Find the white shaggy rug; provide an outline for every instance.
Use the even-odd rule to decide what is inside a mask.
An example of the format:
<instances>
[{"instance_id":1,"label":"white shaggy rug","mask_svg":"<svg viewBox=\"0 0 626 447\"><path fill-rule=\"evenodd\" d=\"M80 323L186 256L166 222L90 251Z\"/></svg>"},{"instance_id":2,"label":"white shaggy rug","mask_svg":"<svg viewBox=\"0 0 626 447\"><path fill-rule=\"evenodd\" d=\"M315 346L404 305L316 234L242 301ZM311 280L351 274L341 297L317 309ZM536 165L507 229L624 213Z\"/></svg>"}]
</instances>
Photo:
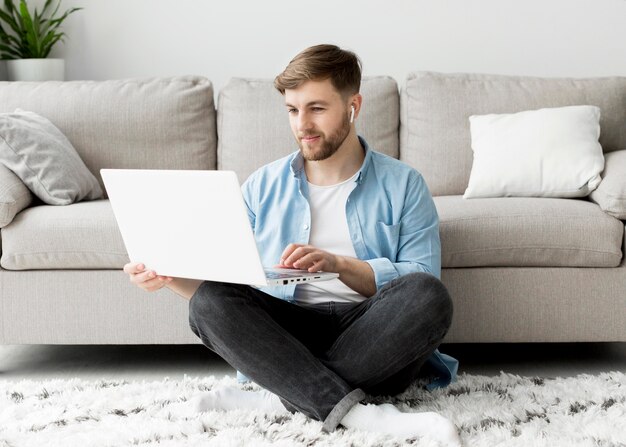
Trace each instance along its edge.
<instances>
[{"instance_id":1,"label":"white shaggy rug","mask_svg":"<svg viewBox=\"0 0 626 447\"><path fill-rule=\"evenodd\" d=\"M299 413L284 415L242 411L195 413L189 402L190 398L219 384L239 386L245 389L259 389L256 385L238 385L234 378L185 378L182 380L168 380L149 382L62 380L30 381L0 381L0 447L43 446L81 447L96 446L268 446L398 446L407 445L433 447L439 444L425 438L402 439L340 428L331 434L321 432L321 422L312 420ZM511 446L626 447L626 375L617 371L595 376L583 374L573 378L527 378L501 372L500 376L492 377L461 374L458 381L444 389L428 392L417 382L399 396L371 400L376 403L391 402L404 411L436 411L452 420L458 426L464 445L474 447Z\"/></svg>"}]
</instances>

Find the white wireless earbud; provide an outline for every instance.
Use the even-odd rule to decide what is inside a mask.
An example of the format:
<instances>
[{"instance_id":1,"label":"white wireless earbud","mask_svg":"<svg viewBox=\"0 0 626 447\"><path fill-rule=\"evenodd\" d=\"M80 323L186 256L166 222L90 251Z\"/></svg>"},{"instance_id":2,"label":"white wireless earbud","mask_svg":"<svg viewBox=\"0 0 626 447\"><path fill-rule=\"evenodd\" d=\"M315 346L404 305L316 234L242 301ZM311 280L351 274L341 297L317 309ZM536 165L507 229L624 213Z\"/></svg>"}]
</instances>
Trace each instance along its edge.
<instances>
[{"instance_id":1,"label":"white wireless earbud","mask_svg":"<svg viewBox=\"0 0 626 447\"><path fill-rule=\"evenodd\" d=\"M353 123L354 119L354 116L355 110L354 106L351 106L351 110L350 123Z\"/></svg>"}]
</instances>

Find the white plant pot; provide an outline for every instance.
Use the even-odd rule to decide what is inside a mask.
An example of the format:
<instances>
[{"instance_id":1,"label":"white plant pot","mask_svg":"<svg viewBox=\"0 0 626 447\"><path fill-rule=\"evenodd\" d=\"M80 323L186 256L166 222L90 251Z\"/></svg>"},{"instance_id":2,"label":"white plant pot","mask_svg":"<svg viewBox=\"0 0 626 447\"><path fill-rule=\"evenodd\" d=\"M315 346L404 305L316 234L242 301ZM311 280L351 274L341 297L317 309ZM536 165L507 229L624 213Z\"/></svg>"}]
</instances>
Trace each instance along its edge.
<instances>
[{"instance_id":1,"label":"white plant pot","mask_svg":"<svg viewBox=\"0 0 626 447\"><path fill-rule=\"evenodd\" d=\"M50 80L63 81L65 76L65 67L63 59L16 59L16 60L6 60L7 79L10 81L46 81Z\"/></svg>"}]
</instances>

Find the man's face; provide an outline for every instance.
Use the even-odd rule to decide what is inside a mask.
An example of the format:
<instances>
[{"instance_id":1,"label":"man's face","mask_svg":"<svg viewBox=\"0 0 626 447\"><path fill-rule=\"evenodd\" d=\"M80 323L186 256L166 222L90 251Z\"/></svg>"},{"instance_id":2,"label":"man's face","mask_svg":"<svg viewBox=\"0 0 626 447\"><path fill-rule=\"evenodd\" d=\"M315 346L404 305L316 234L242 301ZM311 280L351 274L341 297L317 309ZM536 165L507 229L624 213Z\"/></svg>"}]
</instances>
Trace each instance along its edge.
<instances>
[{"instance_id":1,"label":"man's face","mask_svg":"<svg viewBox=\"0 0 626 447\"><path fill-rule=\"evenodd\" d=\"M340 148L350 131L350 105L333 86L330 79L320 81L308 81L295 89L286 89L285 94L285 101L289 115L290 126L304 158L309 161L319 161L329 158Z\"/></svg>"}]
</instances>

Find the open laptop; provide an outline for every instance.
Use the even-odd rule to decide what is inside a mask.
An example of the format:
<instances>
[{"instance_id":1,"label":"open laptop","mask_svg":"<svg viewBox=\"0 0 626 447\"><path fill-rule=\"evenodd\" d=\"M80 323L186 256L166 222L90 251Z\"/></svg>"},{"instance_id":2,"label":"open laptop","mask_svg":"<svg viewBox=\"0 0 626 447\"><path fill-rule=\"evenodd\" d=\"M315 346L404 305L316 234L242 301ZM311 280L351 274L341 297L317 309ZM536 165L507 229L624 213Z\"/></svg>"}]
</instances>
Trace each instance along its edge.
<instances>
[{"instance_id":1,"label":"open laptop","mask_svg":"<svg viewBox=\"0 0 626 447\"><path fill-rule=\"evenodd\" d=\"M141 262L159 275L246 284L258 286L288 285L337 278L339 274L326 272L309 273L305 270L274 268L263 268L237 177L233 171L119 169L101 169L100 172L116 219L131 262Z\"/></svg>"}]
</instances>

